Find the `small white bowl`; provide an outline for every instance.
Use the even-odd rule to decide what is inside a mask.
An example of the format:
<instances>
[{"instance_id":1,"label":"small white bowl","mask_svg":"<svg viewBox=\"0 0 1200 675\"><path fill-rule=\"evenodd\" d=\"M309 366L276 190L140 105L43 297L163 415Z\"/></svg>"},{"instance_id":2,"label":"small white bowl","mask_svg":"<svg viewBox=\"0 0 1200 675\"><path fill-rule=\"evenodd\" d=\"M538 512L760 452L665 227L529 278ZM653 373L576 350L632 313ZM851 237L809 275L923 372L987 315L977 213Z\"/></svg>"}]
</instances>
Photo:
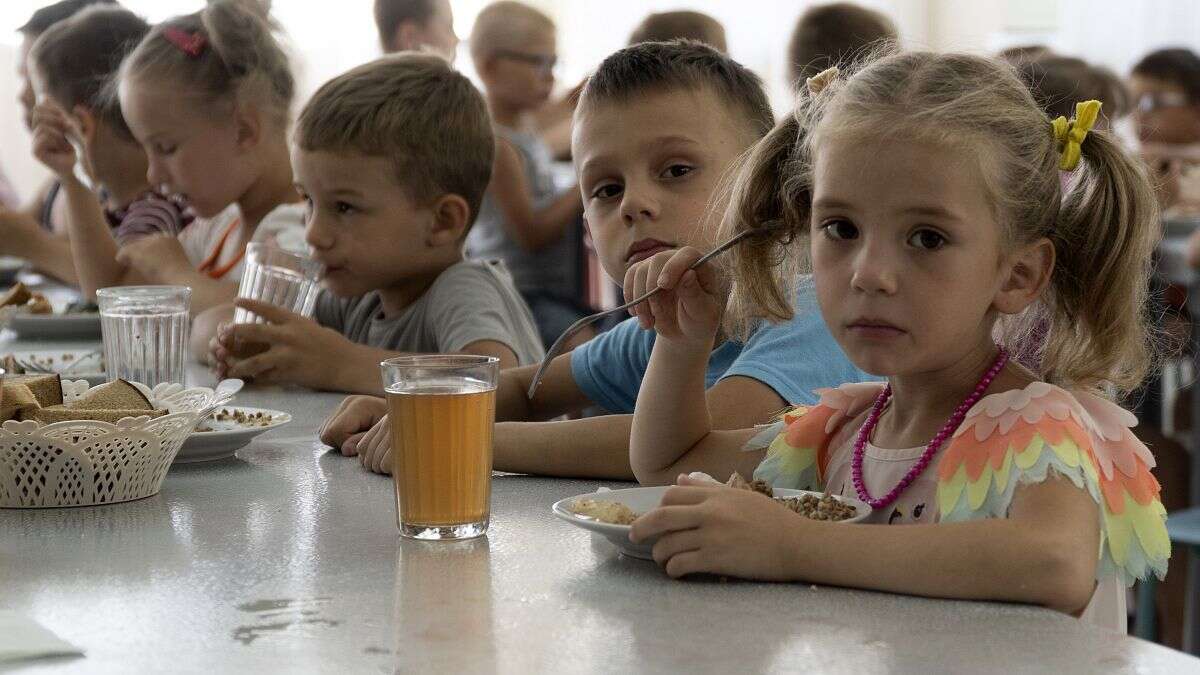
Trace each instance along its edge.
<instances>
[{"instance_id":1,"label":"small white bowl","mask_svg":"<svg viewBox=\"0 0 1200 675\"><path fill-rule=\"evenodd\" d=\"M606 489L563 499L553 504L552 509L555 516L574 525L597 533L608 539L626 555L651 561L654 540L635 544L629 540L630 526L606 523L575 513L571 508L578 499L589 499L622 503L640 516L659 505L668 486L658 486L612 490ZM857 499L833 495L837 499L855 507L856 515L852 518L837 522L845 524L861 522L871 515L871 507ZM823 493L774 487L774 496L778 498L793 498L809 494L821 497Z\"/></svg>"}]
</instances>

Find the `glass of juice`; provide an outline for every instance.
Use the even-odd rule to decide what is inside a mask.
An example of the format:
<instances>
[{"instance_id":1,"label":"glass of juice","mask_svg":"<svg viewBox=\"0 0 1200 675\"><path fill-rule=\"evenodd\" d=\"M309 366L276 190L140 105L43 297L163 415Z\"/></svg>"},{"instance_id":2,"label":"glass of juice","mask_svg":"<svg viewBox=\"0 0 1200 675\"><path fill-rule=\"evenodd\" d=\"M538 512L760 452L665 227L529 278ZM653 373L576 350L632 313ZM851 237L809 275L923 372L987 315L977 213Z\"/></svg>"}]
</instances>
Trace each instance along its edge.
<instances>
[{"instance_id":1,"label":"glass of juice","mask_svg":"<svg viewBox=\"0 0 1200 675\"><path fill-rule=\"evenodd\" d=\"M381 362L383 382L388 401L392 448L391 458L400 535L427 540L461 540L484 535L489 523L496 382L499 373L498 358L463 355L425 355L397 357Z\"/></svg>"}]
</instances>

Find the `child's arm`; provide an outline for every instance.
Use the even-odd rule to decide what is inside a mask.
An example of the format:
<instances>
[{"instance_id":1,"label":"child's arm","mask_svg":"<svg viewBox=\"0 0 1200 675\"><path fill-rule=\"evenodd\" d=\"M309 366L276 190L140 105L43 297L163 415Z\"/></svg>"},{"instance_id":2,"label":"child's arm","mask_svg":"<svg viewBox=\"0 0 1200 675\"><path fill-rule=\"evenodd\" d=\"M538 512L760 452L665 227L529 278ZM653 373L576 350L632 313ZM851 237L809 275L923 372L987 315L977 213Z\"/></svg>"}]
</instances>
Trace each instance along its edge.
<instances>
[{"instance_id":1,"label":"child's arm","mask_svg":"<svg viewBox=\"0 0 1200 675\"><path fill-rule=\"evenodd\" d=\"M778 581L801 581L934 597L1032 603L1073 614L1084 608L1093 594L1099 542L1097 503L1084 491L1062 479L1017 487L1008 518L930 525L846 525L805 519L755 492L706 486L680 475L681 487L668 490L661 506L634 522L630 538L637 542L658 536L653 555L672 577L702 572Z\"/></svg>"},{"instance_id":2,"label":"child's arm","mask_svg":"<svg viewBox=\"0 0 1200 675\"><path fill-rule=\"evenodd\" d=\"M630 441L630 463L639 482L657 484L668 482L681 472L700 471L722 477L734 470L751 473L763 454L739 452L742 445L753 436L753 431L714 433L705 393L705 372L723 311L726 292L724 282L710 264L691 271L687 269L703 254L687 246L677 251L661 253L631 268L625 277L625 297L636 297L659 285L665 290L631 310L643 328L656 330L657 336L635 410Z\"/></svg>"},{"instance_id":3,"label":"child's arm","mask_svg":"<svg viewBox=\"0 0 1200 675\"><path fill-rule=\"evenodd\" d=\"M519 245L528 251L537 251L558 241L567 227L583 212L582 202L578 189L567 190L541 209L534 208L531 190L518 153L508 141L499 138L496 144L496 155L489 193L495 200L503 217L507 233Z\"/></svg>"},{"instance_id":4,"label":"child's arm","mask_svg":"<svg viewBox=\"0 0 1200 675\"><path fill-rule=\"evenodd\" d=\"M77 276L71 253L71 245L65 236L54 234L43 229L38 222L23 211L14 211L0 207L0 253L16 256L27 260L38 270L68 284L77 284Z\"/></svg>"},{"instance_id":5,"label":"child's arm","mask_svg":"<svg viewBox=\"0 0 1200 675\"><path fill-rule=\"evenodd\" d=\"M70 241L70 249L78 273L80 292L86 298L94 300L99 288L125 284L128 270L117 261L118 245L113 237L96 195L72 174L61 175L62 192L67 208L67 224ZM131 278L129 282L136 282L137 278Z\"/></svg>"},{"instance_id":6,"label":"child's arm","mask_svg":"<svg viewBox=\"0 0 1200 675\"><path fill-rule=\"evenodd\" d=\"M498 380L496 417L497 421L516 421L547 420L561 415L578 412L594 404L576 383L571 366L571 353L556 357L550 364L532 401L526 395L539 364L517 367L502 371Z\"/></svg>"},{"instance_id":7,"label":"child's arm","mask_svg":"<svg viewBox=\"0 0 1200 675\"><path fill-rule=\"evenodd\" d=\"M497 423L494 435L494 467L502 471L558 476L631 480L636 479L630 464L630 438L634 415L620 414L565 421ZM720 381L705 393L705 404L715 429L744 429L766 420L783 406L783 401L769 385L747 377L731 377ZM743 459L737 452L720 453L737 461ZM762 452L745 458L747 463L761 460Z\"/></svg>"},{"instance_id":8,"label":"child's arm","mask_svg":"<svg viewBox=\"0 0 1200 675\"><path fill-rule=\"evenodd\" d=\"M197 363L209 366L216 366L215 352L219 346L217 340L222 326L231 323L235 311L233 303L231 302L212 307L196 315L192 321L190 340L190 351L193 358Z\"/></svg>"},{"instance_id":9,"label":"child's arm","mask_svg":"<svg viewBox=\"0 0 1200 675\"><path fill-rule=\"evenodd\" d=\"M127 269L119 284L146 283L187 286L191 288L191 313L195 315L219 305L231 302L237 296L238 284L232 281L213 279L193 268L177 237L162 235L144 237L120 247L116 260Z\"/></svg>"},{"instance_id":10,"label":"child's arm","mask_svg":"<svg viewBox=\"0 0 1200 675\"><path fill-rule=\"evenodd\" d=\"M312 319L300 316L268 303L238 298L233 305L254 312L270 322L263 324L233 324L221 329L214 359L218 362L218 372L221 377L252 378L257 382L294 384L319 389L379 395L383 392L379 364L382 360L407 354L354 343L338 332L320 325ZM497 357L501 368L516 366L518 357L506 344L488 340L481 340L466 346L458 353ZM242 359L236 358L232 351L234 344L264 343L271 346L261 353Z\"/></svg>"}]
</instances>

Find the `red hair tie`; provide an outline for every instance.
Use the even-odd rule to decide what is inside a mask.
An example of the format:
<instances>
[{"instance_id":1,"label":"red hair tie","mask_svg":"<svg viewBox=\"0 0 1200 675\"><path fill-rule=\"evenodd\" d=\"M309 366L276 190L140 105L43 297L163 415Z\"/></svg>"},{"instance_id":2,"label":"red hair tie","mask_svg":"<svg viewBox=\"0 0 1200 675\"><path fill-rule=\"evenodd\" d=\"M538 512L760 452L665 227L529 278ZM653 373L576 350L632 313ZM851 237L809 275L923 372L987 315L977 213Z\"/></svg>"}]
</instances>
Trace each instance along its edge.
<instances>
[{"instance_id":1,"label":"red hair tie","mask_svg":"<svg viewBox=\"0 0 1200 675\"><path fill-rule=\"evenodd\" d=\"M192 58L197 58L201 56L207 43L205 36L200 33L190 33L179 28L175 27L166 27L163 32L164 37L188 56Z\"/></svg>"}]
</instances>

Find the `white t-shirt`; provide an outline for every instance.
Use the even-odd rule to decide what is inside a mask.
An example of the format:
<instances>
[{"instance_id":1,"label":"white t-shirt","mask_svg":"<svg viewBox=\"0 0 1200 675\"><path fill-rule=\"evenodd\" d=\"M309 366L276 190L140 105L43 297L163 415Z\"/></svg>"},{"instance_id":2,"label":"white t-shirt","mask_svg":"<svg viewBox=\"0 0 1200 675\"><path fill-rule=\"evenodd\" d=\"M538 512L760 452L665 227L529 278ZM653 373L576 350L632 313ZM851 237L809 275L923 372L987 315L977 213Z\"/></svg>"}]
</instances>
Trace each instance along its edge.
<instances>
[{"instance_id":1,"label":"white t-shirt","mask_svg":"<svg viewBox=\"0 0 1200 675\"><path fill-rule=\"evenodd\" d=\"M196 268L206 272L224 272L213 278L239 282L244 268L244 251L239 248L243 225L239 208L232 205L211 219L197 218L180 233L178 237L188 259ZM264 217L249 240L258 243L270 243L281 248L307 255L307 246L304 239L305 219L305 206L301 203L280 205Z\"/></svg>"}]
</instances>

